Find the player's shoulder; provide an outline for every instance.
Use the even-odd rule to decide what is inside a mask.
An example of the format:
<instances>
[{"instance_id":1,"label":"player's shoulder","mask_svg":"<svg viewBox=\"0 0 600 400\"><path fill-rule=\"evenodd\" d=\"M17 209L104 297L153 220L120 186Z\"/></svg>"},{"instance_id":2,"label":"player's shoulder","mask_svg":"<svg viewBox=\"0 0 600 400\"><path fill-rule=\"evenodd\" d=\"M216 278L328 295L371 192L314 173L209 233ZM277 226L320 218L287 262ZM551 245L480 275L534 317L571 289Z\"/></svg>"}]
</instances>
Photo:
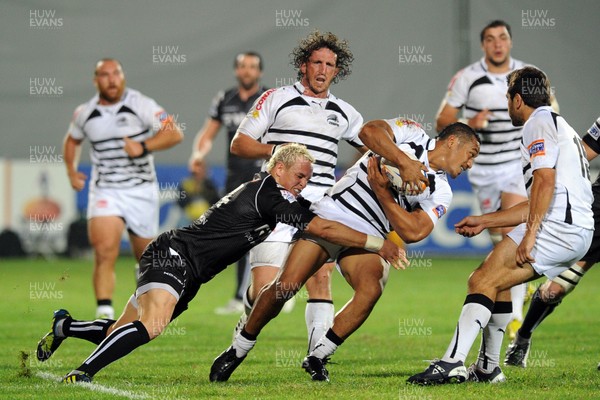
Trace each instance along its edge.
<instances>
[{"instance_id":1,"label":"player's shoulder","mask_svg":"<svg viewBox=\"0 0 600 400\"><path fill-rule=\"evenodd\" d=\"M486 74L487 70L484 65L485 61L481 59L470 64L463 69L463 75L467 78L476 79Z\"/></svg>"},{"instance_id":2,"label":"player's shoulder","mask_svg":"<svg viewBox=\"0 0 600 400\"><path fill-rule=\"evenodd\" d=\"M537 133L544 132L548 133L551 131L556 131L557 127L556 120L563 117L553 112L551 106L543 106L538 108L533 112L525 123L523 127L523 134L526 135L529 133L539 134Z\"/></svg>"},{"instance_id":3,"label":"player's shoulder","mask_svg":"<svg viewBox=\"0 0 600 400\"><path fill-rule=\"evenodd\" d=\"M261 110L265 104L277 103L278 104L286 101L298 95L296 91L296 93L287 86L284 87L281 87L269 89L262 93L255 102L254 107L257 110Z\"/></svg>"},{"instance_id":4,"label":"player's shoulder","mask_svg":"<svg viewBox=\"0 0 600 400\"><path fill-rule=\"evenodd\" d=\"M248 185L256 188L257 192L257 198L261 198L270 199L269 201L284 199L291 203L295 201L295 197L287 190L282 186L278 184L273 176L269 174L267 174L259 179L249 182Z\"/></svg>"},{"instance_id":5,"label":"player's shoulder","mask_svg":"<svg viewBox=\"0 0 600 400\"><path fill-rule=\"evenodd\" d=\"M330 97L329 101L334 103L347 115L349 119L356 118L362 118L362 115L356 110L354 106L342 99L330 93Z\"/></svg>"},{"instance_id":6,"label":"player's shoulder","mask_svg":"<svg viewBox=\"0 0 600 400\"><path fill-rule=\"evenodd\" d=\"M124 101L137 101L152 100L150 97L144 94L138 90L127 87L125 90L124 97Z\"/></svg>"},{"instance_id":7,"label":"player's shoulder","mask_svg":"<svg viewBox=\"0 0 600 400\"><path fill-rule=\"evenodd\" d=\"M515 70L520 69L524 67L534 67L538 68L536 66L530 63L525 62L521 60L513 58L511 58L511 70Z\"/></svg>"},{"instance_id":8,"label":"player's shoulder","mask_svg":"<svg viewBox=\"0 0 600 400\"><path fill-rule=\"evenodd\" d=\"M404 137L403 141L409 141L428 138L428 136L421 125L416 121L409 118L401 117L395 117L397 118L383 120L389 125L395 133L401 133Z\"/></svg>"},{"instance_id":9,"label":"player's shoulder","mask_svg":"<svg viewBox=\"0 0 600 400\"><path fill-rule=\"evenodd\" d=\"M96 108L98 100L98 94L93 97L85 102L78 105L73 112L72 121L77 123L82 124Z\"/></svg>"}]
</instances>

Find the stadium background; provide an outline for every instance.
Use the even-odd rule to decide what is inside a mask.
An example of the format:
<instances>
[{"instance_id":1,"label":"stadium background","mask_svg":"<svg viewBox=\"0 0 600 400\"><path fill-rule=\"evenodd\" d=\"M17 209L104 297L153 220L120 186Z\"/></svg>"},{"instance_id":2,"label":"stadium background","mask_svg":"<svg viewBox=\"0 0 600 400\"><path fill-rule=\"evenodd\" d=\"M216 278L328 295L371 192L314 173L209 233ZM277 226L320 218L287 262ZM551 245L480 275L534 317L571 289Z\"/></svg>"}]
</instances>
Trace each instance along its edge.
<instances>
[{"instance_id":1,"label":"stadium background","mask_svg":"<svg viewBox=\"0 0 600 400\"><path fill-rule=\"evenodd\" d=\"M266 61L262 83L270 88L290 84L296 79L287 56L300 38L313 29L331 31L348 40L355 57L352 76L333 87L332 92L353 104L366 120L402 116L418 120L429 134L434 136L434 117L451 76L460 68L480 58L479 31L491 19L504 19L512 26L514 46L512 56L534 64L547 72L561 107L561 112L579 133L583 133L599 115L597 102L599 53L595 42L600 3L594 0L562 1L512 1L426 0L365 2L352 0L342 2L300 1L138 1L70 2L66 1L2 1L2 91L0 109L3 130L0 152L0 185L1 199L0 228L12 228L23 237L26 245L42 253L63 250L68 227L85 205L85 193L78 196L70 189L62 163L61 143L74 108L94 95L92 75L95 62L101 57L115 57L123 63L128 85L155 99L177 119L186 135L184 143L155 156L161 187L161 231L175 225L179 219L173 201L178 181L186 174L185 165L190 154L193 138L202 124L216 91L236 84L231 70L235 54L247 50L259 51ZM488 248L486 237L467 240L452 233L452 224L465 215L476 211L476 203L464 176L452 183L456 193L451 211L428 240L415 246L414 250L450 254L484 253ZM226 135L221 132L208 159L214 179L222 185ZM43 221L34 213L27 219L25 209L41 199L49 199L59 204L61 212ZM346 165L352 162L354 150L343 146L339 160ZM82 164L89 162L87 143L82 151Z\"/></svg>"}]
</instances>

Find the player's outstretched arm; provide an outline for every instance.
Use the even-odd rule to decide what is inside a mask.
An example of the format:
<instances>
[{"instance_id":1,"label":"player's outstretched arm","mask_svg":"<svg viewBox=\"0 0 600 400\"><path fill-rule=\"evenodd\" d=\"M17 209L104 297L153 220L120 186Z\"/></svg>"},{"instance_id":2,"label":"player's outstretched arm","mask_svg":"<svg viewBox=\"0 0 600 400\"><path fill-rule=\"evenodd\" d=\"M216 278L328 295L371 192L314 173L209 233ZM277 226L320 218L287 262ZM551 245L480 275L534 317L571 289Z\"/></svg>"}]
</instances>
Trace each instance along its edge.
<instances>
[{"instance_id":1,"label":"player's outstretched arm","mask_svg":"<svg viewBox=\"0 0 600 400\"><path fill-rule=\"evenodd\" d=\"M485 229L489 228L506 227L513 227L527 221L529 213L529 201L525 201L507 209L498 211L481 215L482 216L469 216L464 218L455 225L455 232L466 237L472 237L480 233Z\"/></svg>"},{"instance_id":2,"label":"player's outstretched arm","mask_svg":"<svg viewBox=\"0 0 600 400\"><path fill-rule=\"evenodd\" d=\"M405 269L408 264L404 250L389 240L359 232L335 221L327 220L315 216L303 231L322 238L327 241L343 246L350 247L362 248L378 254L387 261L391 263L396 269Z\"/></svg>"},{"instance_id":3,"label":"player's outstretched arm","mask_svg":"<svg viewBox=\"0 0 600 400\"><path fill-rule=\"evenodd\" d=\"M412 160L401 151L392 140L393 132L388 123L382 120L374 120L366 123L361 129L359 136L365 145L372 151L390 161L399 168L400 174L405 185L411 185L416 188L420 188L419 193L423 191L429 184L428 180L424 175L422 171L427 171L427 168L419 161Z\"/></svg>"},{"instance_id":4,"label":"player's outstretched arm","mask_svg":"<svg viewBox=\"0 0 600 400\"><path fill-rule=\"evenodd\" d=\"M370 157L368 164L368 177L369 185L376 195L385 213L388 220L396 232L402 239L406 243L412 243L422 240L430 234L434 227L433 223L427 214L421 210L416 210L412 212L407 211L398 205L393 196L389 188L389 181L385 175L381 172L378 161L376 157Z\"/></svg>"}]
</instances>

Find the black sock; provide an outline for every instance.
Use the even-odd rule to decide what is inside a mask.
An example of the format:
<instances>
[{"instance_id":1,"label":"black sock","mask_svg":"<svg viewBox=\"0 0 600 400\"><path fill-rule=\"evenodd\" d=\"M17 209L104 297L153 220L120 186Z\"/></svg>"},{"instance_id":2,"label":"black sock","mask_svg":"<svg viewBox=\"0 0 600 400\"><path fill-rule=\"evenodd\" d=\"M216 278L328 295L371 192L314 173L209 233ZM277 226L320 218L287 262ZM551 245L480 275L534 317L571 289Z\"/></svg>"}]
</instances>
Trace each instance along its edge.
<instances>
[{"instance_id":1,"label":"black sock","mask_svg":"<svg viewBox=\"0 0 600 400\"><path fill-rule=\"evenodd\" d=\"M112 300L110 299L98 299L97 302L97 306L112 306Z\"/></svg>"},{"instance_id":2,"label":"black sock","mask_svg":"<svg viewBox=\"0 0 600 400\"><path fill-rule=\"evenodd\" d=\"M537 327L547 316L551 314L560 303L550 304L547 303L542 300L538 289L534 294L528 311L518 332L518 337L529 340L531 337L533 332Z\"/></svg>"},{"instance_id":3,"label":"black sock","mask_svg":"<svg viewBox=\"0 0 600 400\"><path fill-rule=\"evenodd\" d=\"M86 340L98 345L102 342L106 336L108 329L117 321L109 319L99 319L92 321L79 321L68 318L63 322L62 330L65 336L78 338Z\"/></svg>"},{"instance_id":4,"label":"black sock","mask_svg":"<svg viewBox=\"0 0 600 400\"><path fill-rule=\"evenodd\" d=\"M147 330L139 320L122 326L112 332L77 369L79 371L85 372L91 376L93 376L104 367L128 354L138 347L149 342L150 338Z\"/></svg>"},{"instance_id":5,"label":"black sock","mask_svg":"<svg viewBox=\"0 0 600 400\"><path fill-rule=\"evenodd\" d=\"M246 339L251 341L255 341L257 340L257 336L249 333L245 330L245 326L240 332L240 335L244 337Z\"/></svg>"},{"instance_id":6,"label":"black sock","mask_svg":"<svg viewBox=\"0 0 600 400\"><path fill-rule=\"evenodd\" d=\"M344 343L344 339L340 338L335 332L333 332L332 328L329 328L325 336L332 342L337 346L339 346Z\"/></svg>"}]
</instances>

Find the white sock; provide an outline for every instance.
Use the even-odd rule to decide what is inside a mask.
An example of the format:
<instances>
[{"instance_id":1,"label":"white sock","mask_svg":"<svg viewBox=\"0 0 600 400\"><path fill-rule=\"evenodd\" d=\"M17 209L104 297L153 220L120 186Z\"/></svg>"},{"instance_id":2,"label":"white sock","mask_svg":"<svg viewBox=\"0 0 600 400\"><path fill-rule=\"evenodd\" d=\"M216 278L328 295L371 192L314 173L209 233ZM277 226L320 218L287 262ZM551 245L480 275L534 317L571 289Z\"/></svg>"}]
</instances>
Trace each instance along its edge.
<instances>
[{"instance_id":1,"label":"white sock","mask_svg":"<svg viewBox=\"0 0 600 400\"><path fill-rule=\"evenodd\" d=\"M330 328L327 333L320 338L315 346L310 353L309 356L314 356L320 359L323 359L330 356L335 352L339 345L343 344L343 340L333 333Z\"/></svg>"},{"instance_id":2,"label":"white sock","mask_svg":"<svg viewBox=\"0 0 600 400\"><path fill-rule=\"evenodd\" d=\"M523 312L524 300L527 288L527 283L523 283L514 286L510 289L512 302L512 319L515 319L519 321L523 321Z\"/></svg>"},{"instance_id":3,"label":"white sock","mask_svg":"<svg viewBox=\"0 0 600 400\"><path fill-rule=\"evenodd\" d=\"M511 302L496 302L494 310L486 326L483 331L480 350L477 362L478 367L486 373L491 373L495 367L499 366L501 346L508 323L512 320L512 315L510 311Z\"/></svg>"},{"instance_id":4,"label":"white sock","mask_svg":"<svg viewBox=\"0 0 600 400\"><path fill-rule=\"evenodd\" d=\"M256 340L250 340L243 336L241 331L233 340L232 346L236 351L236 357L241 358L247 355L249 351L253 348L256 343Z\"/></svg>"},{"instance_id":5,"label":"white sock","mask_svg":"<svg viewBox=\"0 0 600 400\"><path fill-rule=\"evenodd\" d=\"M305 309L305 317L308 334L308 351L313 349L321 337L325 335L328 329L333 325L334 315L334 306L330 301L316 300L309 300Z\"/></svg>"},{"instance_id":6,"label":"white sock","mask_svg":"<svg viewBox=\"0 0 600 400\"><path fill-rule=\"evenodd\" d=\"M97 306L96 314L96 318L103 317L105 317L109 319L114 319L114 309L112 306L106 305L100 305L102 306Z\"/></svg>"},{"instance_id":7,"label":"white sock","mask_svg":"<svg viewBox=\"0 0 600 400\"><path fill-rule=\"evenodd\" d=\"M479 294L474 295L468 295L459 318L455 332L452 340L442 359L447 362L465 361L471 347L481 329L486 326L490 318L493 306L493 302L488 298Z\"/></svg>"}]
</instances>

